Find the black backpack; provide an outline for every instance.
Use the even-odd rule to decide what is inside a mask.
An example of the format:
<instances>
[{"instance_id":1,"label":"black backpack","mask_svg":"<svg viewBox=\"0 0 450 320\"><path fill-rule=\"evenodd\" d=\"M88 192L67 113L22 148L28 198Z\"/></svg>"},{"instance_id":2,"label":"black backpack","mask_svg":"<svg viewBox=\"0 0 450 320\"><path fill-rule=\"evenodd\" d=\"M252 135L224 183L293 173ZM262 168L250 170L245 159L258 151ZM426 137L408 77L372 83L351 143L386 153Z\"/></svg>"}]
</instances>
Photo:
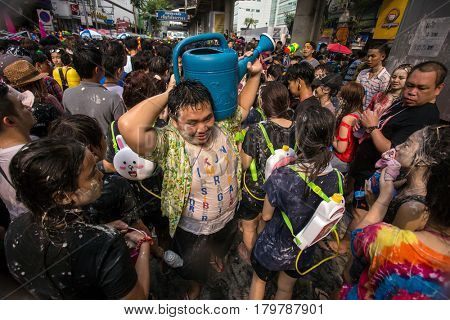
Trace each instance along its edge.
<instances>
[{"instance_id":1,"label":"black backpack","mask_svg":"<svg viewBox=\"0 0 450 320\"><path fill-rule=\"evenodd\" d=\"M64 75L63 68L61 67L59 67L58 70L61 80L62 86L62 90L64 91L69 87L68 85L67 78L67 74L71 67L68 67Z\"/></svg>"}]
</instances>

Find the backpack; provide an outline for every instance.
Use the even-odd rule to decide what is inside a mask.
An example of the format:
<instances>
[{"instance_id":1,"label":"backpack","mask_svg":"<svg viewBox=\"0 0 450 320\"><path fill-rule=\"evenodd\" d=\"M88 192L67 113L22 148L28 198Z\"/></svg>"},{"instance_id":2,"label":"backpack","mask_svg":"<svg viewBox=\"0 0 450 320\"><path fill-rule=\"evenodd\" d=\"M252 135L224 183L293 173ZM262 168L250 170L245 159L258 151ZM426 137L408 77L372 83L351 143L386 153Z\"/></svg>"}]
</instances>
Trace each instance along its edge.
<instances>
[{"instance_id":1,"label":"backpack","mask_svg":"<svg viewBox=\"0 0 450 320\"><path fill-rule=\"evenodd\" d=\"M60 77L62 86L62 90L64 91L69 87L67 79L67 74L70 69L73 69L70 67L68 67L64 75L63 68L61 67L59 67L58 70Z\"/></svg>"}]
</instances>

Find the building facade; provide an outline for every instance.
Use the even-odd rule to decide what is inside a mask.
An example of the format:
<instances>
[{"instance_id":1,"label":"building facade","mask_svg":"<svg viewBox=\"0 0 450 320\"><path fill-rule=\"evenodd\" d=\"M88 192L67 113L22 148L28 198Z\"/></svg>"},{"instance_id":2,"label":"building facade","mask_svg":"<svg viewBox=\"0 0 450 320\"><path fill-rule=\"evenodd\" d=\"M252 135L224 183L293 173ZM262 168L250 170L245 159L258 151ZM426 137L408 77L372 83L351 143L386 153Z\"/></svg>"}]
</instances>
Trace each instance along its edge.
<instances>
[{"instance_id":1,"label":"building facade","mask_svg":"<svg viewBox=\"0 0 450 320\"><path fill-rule=\"evenodd\" d=\"M236 33L247 28L245 21L246 18L252 18L259 21L255 24L250 26L249 29L255 29L267 27L286 27L285 18L286 14L295 14L297 2L297 0L250 0L246 1L236 1L234 6L233 29Z\"/></svg>"},{"instance_id":2,"label":"building facade","mask_svg":"<svg viewBox=\"0 0 450 320\"><path fill-rule=\"evenodd\" d=\"M93 28L107 30L116 30L118 25L122 30L119 31L131 30L135 22L135 17L130 0L51 0L53 9L53 13L55 28L59 30L65 30L74 32L80 30L80 28Z\"/></svg>"},{"instance_id":3,"label":"building facade","mask_svg":"<svg viewBox=\"0 0 450 320\"><path fill-rule=\"evenodd\" d=\"M267 27L269 22L270 11L271 5L272 0L248 0L246 1L235 1L234 9L233 26L233 30L238 32L242 29L247 27L245 20L247 18L251 18L258 21L248 27L253 29L256 28Z\"/></svg>"},{"instance_id":4,"label":"building facade","mask_svg":"<svg viewBox=\"0 0 450 320\"><path fill-rule=\"evenodd\" d=\"M297 4L297 0L272 0L272 6L270 10L269 26L274 27L280 27L285 26L285 18L286 14L295 14Z\"/></svg>"}]
</instances>

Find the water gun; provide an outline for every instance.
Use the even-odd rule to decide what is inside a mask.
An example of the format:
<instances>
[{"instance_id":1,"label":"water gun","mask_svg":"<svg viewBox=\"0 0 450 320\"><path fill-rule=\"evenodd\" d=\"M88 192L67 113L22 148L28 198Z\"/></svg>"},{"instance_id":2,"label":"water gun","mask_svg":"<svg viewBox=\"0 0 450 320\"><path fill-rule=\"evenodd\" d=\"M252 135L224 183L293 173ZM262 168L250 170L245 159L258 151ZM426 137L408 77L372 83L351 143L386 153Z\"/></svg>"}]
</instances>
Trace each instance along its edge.
<instances>
[{"instance_id":1,"label":"water gun","mask_svg":"<svg viewBox=\"0 0 450 320\"><path fill-rule=\"evenodd\" d=\"M298 43L294 43L290 44L291 45L285 47L284 49L284 53L287 54L294 54L299 48L300 47Z\"/></svg>"}]
</instances>

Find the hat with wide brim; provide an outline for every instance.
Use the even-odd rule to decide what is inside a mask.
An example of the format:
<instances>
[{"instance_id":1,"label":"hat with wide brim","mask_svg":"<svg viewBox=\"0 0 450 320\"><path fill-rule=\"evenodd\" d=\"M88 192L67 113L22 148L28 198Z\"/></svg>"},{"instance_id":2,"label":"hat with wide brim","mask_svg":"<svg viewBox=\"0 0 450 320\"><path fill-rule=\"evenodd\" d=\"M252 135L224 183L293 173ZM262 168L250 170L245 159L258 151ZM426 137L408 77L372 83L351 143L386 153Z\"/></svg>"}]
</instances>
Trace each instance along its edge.
<instances>
[{"instance_id":1,"label":"hat with wide brim","mask_svg":"<svg viewBox=\"0 0 450 320\"><path fill-rule=\"evenodd\" d=\"M13 54L1 54L0 57L0 76L3 76L3 72L6 67L16 61L23 60L29 61L31 64L32 60L29 57L12 55Z\"/></svg>"},{"instance_id":2,"label":"hat with wide brim","mask_svg":"<svg viewBox=\"0 0 450 320\"><path fill-rule=\"evenodd\" d=\"M5 77L7 78L10 84L14 87L19 87L39 80L44 78L49 75L46 73L41 73L29 62L24 60L20 60L14 62L6 67L3 72Z\"/></svg>"}]
</instances>

